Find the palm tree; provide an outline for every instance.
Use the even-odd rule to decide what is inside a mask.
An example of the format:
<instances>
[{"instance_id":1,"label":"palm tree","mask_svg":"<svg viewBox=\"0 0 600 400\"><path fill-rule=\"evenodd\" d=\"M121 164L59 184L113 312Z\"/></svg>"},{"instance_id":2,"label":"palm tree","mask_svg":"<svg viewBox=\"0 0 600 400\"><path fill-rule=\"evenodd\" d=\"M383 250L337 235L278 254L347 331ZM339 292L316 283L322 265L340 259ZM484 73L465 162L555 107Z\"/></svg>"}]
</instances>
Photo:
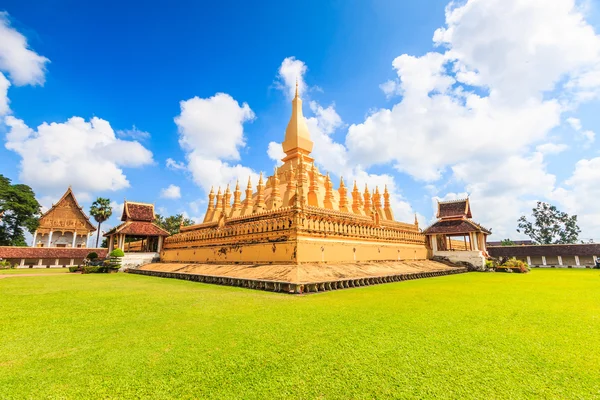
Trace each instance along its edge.
<instances>
[{"instance_id":1,"label":"palm tree","mask_svg":"<svg viewBox=\"0 0 600 400\"><path fill-rule=\"evenodd\" d=\"M98 247L100 231L100 227L102 223L109 219L112 214L112 208L110 204L110 200L108 198L104 198L98 197L92 204L90 208L90 215L94 217L94 218L98 224L96 248Z\"/></svg>"}]
</instances>

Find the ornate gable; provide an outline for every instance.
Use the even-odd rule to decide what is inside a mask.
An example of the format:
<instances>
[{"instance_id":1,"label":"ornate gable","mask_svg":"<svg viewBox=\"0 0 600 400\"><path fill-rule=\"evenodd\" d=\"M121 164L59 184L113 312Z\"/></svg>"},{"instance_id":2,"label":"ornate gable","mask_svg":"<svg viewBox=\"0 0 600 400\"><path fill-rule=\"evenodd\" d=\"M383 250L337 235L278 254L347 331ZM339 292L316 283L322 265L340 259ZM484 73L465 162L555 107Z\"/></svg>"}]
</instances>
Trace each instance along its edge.
<instances>
[{"instance_id":1,"label":"ornate gable","mask_svg":"<svg viewBox=\"0 0 600 400\"><path fill-rule=\"evenodd\" d=\"M50 231L76 231L80 234L86 234L95 230L88 217L79 205L70 186L61 199L40 217L40 225L38 229L38 233L47 233Z\"/></svg>"}]
</instances>

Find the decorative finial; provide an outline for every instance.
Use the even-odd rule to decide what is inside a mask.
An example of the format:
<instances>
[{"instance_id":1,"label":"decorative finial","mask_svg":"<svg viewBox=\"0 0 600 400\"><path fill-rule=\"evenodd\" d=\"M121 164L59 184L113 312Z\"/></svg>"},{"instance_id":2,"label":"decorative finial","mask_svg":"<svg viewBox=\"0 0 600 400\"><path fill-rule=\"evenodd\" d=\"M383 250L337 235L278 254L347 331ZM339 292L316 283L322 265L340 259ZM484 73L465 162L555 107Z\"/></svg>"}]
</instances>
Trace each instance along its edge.
<instances>
[{"instance_id":1,"label":"decorative finial","mask_svg":"<svg viewBox=\"0 0 600 400\"><path fill-rule=\"evenodd\" d=\"M239 188L239 177L236 181L236 186L235 190L237 191L241 190Z\"/></svg>"},{"instance_id":2,"label":"decorative finial","mask_svg":"<svg viewBox=\"0 0 600 400\"><path fill-rule=\"evenodd\" d=\"M343 176L340 176L340 185L338 186L343 187L345 187L344 180L343 181Z\"/></svg>"},{"instance_id":3,"label":"decorative finial","mask_svg":"<svg viewBox=\"0 0 600 400\"><path fill-rule=\"evenodd\" d=\"M259 186L262 186L263 184L263 175L261 170L259 178Z\"/></svg>"},{"instance_id":4,"label":"decorative finial","mask_svg":"<svg viewBox=\"0 0 600 400\"><path fill-rule=\"evenodd\" d=\"M210 194L214 194L214 186L211 186Z\"/></svg>"},{"instance_id":5,"label":"decorative finial","mask_svg":"<svg viewBox=\"0 0 600 400\"><path fill-rule=\"evenodd\" d=\"M296 83L295 94L295 98L298 98L298 78L296 78Z\"/></svg>"},{"instance_id":6,"label":"decorative finial","mask_svg":"<svg viewBox=\"0 0 600 400\"><path fill-rule=\"evenodd\" d=\"M252 176L249 176L247 188L250 189L252 188L251 177Z\"/></svg>"}]
</instances>

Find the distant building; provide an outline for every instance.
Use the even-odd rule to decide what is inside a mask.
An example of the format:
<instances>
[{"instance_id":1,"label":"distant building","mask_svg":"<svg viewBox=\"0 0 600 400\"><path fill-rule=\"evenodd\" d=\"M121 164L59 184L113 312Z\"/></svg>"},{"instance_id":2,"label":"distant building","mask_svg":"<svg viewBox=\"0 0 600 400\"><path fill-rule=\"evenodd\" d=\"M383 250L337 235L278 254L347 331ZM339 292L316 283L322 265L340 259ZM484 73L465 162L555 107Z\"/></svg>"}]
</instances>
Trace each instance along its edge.
<instances>
[{"instance_id":1,"label":"distant building","mask_svg":"<svg viewBox=\"0 0 600 400\"><path fill-rule=\"evenodd\" d=\"M38 228L33 235L32 247L58 247L85 248L89 237L96 229L91 223L88 216L84 212L82 208L78 203L70 187L69 187L61 199L40 217L40 223Z\"/></svg>"},{"instance_id":2,"label":"distant building","mask_svg":"<svg viewBox=\"0 0 600 400\"><path fill-rule=\"evenodd\" d=\"M62 267L81 264L89 252L96 252L101 259L107 256L107 249L87 249L87 242L89 237L95 230L88 217L79 205L70 186L63 196L47 211L40 218L40 223L38 228L34 233L31 247L5 246L0 246L0 259L6 260L22 268L39 268Z\"/></svg>"},{"instance_id":3,"label":"distant building","mask_svg":"<svg viewBox=\"0 0 600 400\"><path fill-rule=\"evenodd\" d=\"M503 257L508 258L514 257L528 263L531 267L571 267L575 268L580 267L593 267L600 256L600 244L562 244L540 245L533 245L525 246L521 245L509 246L489 246L488 250L491 256L497 258Z\"/></svg>"},{"instance_id":4,"label":"distant building","mask_svg":"<svg viewBox=\"0 0 600 400\"><path fill-rule=\"evenodd\" d=\"M531 240L515 240L511 242L515 244L514 245L524 246L527 245L534 245L535 243ZM488 247L493 246L502 246L502 241L490 241L486 243Z\"/></svg>"}]
</instances>

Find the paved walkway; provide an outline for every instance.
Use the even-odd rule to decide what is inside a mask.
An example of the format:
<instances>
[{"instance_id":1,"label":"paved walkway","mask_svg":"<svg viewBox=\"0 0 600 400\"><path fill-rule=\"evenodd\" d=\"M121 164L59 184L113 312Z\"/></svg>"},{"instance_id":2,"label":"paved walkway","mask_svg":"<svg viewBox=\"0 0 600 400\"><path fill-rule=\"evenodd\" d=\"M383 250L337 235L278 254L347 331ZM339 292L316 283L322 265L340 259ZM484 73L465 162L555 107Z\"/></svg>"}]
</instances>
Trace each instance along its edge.
<instances>
[{"instance_id":1,"label":"paved walkway","mask_svg":"<svg viewBox=\"0 0 600 400\"><path fill-rule=\"evenodd\" d=\"M34 273L30 274L9 274L3 275L5 274L0 274L0 279L7 278L22 277L43 276L66 276L75 275L79 275L81 274L73 273L68 273L60 274L56 273L52 274L45 273L47 274L39 273L37 274Z\"/></svg>"}]
</instances>

